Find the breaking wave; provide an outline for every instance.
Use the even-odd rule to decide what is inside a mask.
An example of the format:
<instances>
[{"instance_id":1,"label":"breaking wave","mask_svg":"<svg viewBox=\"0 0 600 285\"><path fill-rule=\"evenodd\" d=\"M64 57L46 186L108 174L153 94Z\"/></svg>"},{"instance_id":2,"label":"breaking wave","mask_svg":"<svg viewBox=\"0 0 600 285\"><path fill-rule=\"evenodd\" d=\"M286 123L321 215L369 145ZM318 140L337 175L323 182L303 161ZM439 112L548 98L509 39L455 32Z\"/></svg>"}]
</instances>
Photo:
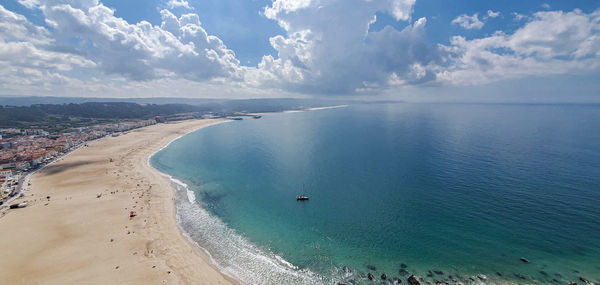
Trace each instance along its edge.
<instances>
[{"instance_id":1,"label":"breaking wave","mask_svg":"<svg viewBox=\"0 0 600 285\"><path fill-rule=\"evenodd\" d=\"M181 231L190 241L204 251L221 272L249 284L323 284L327 283L324 277L308 270L298 268L281 257L269 251L253 244L247 239L227 226L224 222L204 209L197 200L194 192L189 188L187 184L157 169L163 175L170 179L175 189L176 218ZM182 137L183 135L176 138L149 156L146 162L151 165L150 160L154 155L170 145L174 141Z\"/></svg>"},{"instance_id":2,"label":"breaking wave","mask_svg":"<svg viewBox=\"0 0 600 285\"><path fill-rule=\"evenodd\" d=\"M213 261L222 272L238 279L245 283L256 284L316 284L325 283L324 278L308 270L301 270L277 255L265 249L260 248L255 245L229 227L217 217L211 214L196 202L195 194L186 184L179 180L169 176L177 190L175 199L178 223L184 234L193 242L208 253Z\"/></svg>"}]
</instances>

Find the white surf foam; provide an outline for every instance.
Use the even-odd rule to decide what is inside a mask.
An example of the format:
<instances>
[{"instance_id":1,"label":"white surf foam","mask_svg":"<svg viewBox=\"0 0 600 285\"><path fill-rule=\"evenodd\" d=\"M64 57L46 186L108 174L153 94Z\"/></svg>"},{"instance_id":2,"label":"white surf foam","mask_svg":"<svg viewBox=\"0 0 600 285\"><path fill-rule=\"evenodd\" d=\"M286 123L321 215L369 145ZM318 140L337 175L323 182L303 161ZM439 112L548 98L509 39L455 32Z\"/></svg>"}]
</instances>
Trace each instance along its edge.
<instances>
[{"instance_id":1,"label":"white surf foam","mask_svg":"<svg viewBox=\"0 0 600 285\"><path fill-rule=\"evenodd\" d=\"M177 221L181 231L194 244L207 253L213 263L224 273L238 279L245 283L252 284L321 284L327 283L324 278L308 270L301 270L283 258L265 249L258 247L229 227L217 217L211 214L198 203L196 196L186 183L170 175L159 171L164 176L169 178L176 190L175 199ZM147 159L148 165L152 166L150 160L154 155L167 147L182 136L176 138L160 149L150 155Z\"/></svg>"},{"instance_id":2,"label":"white surf foam","mask_svg":"<svg viewBox=\"0 0 600 285\"><path fill-rule=\"evenodd\" d=\"M177 188L176 203L178 221L183 232L196 244L207 252L220 270L225 273L250 284L318 284L325 283L324 279L316 274L307 270L301 270L283 258L265 249L258 247L229 227L217 217L211 214L199 204L191 201L188 194L190 190L185 183L179 183L172 179Z\"/></svg>"}]
</instances>

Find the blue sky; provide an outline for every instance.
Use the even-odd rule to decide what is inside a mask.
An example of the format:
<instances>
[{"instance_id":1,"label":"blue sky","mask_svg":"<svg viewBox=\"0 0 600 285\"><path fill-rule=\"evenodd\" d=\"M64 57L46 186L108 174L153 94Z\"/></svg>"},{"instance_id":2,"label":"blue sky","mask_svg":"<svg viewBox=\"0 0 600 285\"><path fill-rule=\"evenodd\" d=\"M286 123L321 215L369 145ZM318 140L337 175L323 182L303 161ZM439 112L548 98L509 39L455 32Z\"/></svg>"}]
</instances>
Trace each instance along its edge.
<instances>
[{"instance_id":1,"label":"blue sky","mask_svg":"<svg viewBox=\"0 0 600 285\"><path fill-rule=\"evenodd\" d=\"M0 5L0 95L29 95L143 97L155 96L249 98L260 97L309 97L313 96L436 101L523 101L598 102L600 66L600 1L563 1L331 0L153 0L143 1L121 0L4 0Z\"/></svg>"}]
</instances>

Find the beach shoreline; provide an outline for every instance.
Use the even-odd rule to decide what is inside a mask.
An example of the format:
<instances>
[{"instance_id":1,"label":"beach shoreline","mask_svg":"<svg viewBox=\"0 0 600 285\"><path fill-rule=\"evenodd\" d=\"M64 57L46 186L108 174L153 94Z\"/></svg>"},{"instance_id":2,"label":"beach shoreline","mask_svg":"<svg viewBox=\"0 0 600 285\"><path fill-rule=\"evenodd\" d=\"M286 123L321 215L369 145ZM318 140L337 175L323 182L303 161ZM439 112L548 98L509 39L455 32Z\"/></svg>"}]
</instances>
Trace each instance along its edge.
<instances>
[{"instance_id":1,"label":"beach shoreline","mask_svg":"<svg viewBox=\"0 0 600 285\"><path fill-rule=\"evenodd\" d=\"M0 284L63 284L67 283L104 284L111 282L121 284L238 284L242 282L221 272L212 261L210 255L188 239L178 224L174 200L175 190L168 177L150 165L151 156L182 136L207 126L228 121L221 119L210 119L155 125L135 130L117 137L109 137L92 142L33 174L27 196L16 201L28 201L29 207L10 211L0 220L0 242L9 246L4 251L5 258L0 261ZM132 210L135 217L129 217Z\"/></svg>"}]
</instances>

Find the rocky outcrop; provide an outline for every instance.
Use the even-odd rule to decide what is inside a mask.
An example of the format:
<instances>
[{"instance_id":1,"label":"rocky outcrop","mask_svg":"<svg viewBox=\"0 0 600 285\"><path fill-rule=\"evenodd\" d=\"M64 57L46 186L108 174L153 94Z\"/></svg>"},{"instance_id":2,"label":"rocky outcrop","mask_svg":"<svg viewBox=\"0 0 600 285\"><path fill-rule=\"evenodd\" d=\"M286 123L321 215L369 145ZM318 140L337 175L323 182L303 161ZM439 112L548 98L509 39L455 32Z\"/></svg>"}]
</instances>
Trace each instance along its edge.
<instances>
[{"instance_id":1,"label":"rocky outcrop","mask_svg":"<svg viewBox=\"0 0 600 285\"><path fill-rule=\"evenodd\" d=\"M407 281L409 285L420 285L420 283L417 278L413 275L412 275L408 277Z\"/></svg>"}]
</instances>

